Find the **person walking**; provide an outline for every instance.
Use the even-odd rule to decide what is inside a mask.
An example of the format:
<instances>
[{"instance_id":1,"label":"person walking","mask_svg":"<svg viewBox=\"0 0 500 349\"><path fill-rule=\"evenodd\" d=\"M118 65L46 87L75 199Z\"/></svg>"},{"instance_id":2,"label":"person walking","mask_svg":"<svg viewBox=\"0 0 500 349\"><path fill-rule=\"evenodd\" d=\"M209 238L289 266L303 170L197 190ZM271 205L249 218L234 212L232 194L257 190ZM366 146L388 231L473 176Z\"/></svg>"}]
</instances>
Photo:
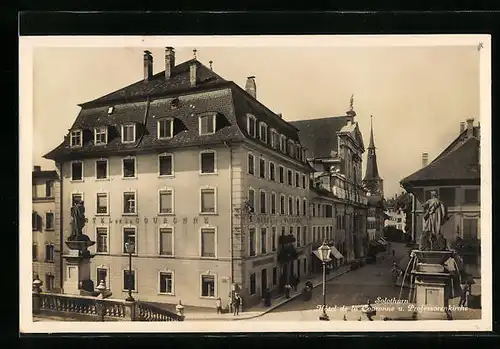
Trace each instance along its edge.
<instances>
[{"instance_id":1,"label":"person walking","mask_svg":"<svg viewBox=\"0 0 500 349\"><path fill-rule=\"evenodd\" d=\"M234 298L233 301L233 316L239 315L240 308L242 301L241 303L241 299L239 295L239 294L236 293Z\"/></svg>"},{"instance_id":2,"label":"person walking","mask_svg":"<svg viewBox=\"0 0 500 349\"><path fill-rule=\"evenodd\" d=\"M222 309L221 298L219 298L221 297L217 298L216 303L216 308L217 314L221 314L222 313Z\"/></svg>"},{"instance_id":3,"label":"person walking","mask_svg":"<svg viewBox=\"0 0 500 349\"><path fill-rule=\"evenodd\" d=\"M287 299L290 298L290 292L292 288L290 284L287 283L285 286L285 296Z\"/></svg>"},{"instance_id":4,"label":"person walking","mask_svg":"<svg viewBox=\"0 0 500 349\"><path fill-rule=\"evenodd\" d=\"M392 256L395 257L395 249L392 249Z\"/></svg>"}]
</instances>

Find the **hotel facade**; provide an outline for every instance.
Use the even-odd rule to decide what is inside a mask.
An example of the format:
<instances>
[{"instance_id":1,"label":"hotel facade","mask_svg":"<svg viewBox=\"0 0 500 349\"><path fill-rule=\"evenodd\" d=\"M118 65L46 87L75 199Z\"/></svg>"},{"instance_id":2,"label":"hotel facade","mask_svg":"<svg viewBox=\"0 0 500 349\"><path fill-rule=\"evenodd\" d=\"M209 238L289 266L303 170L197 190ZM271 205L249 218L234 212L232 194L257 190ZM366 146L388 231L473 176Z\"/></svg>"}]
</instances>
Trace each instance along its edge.
<instances>
[{"instance_id":1,"label":"hotel facade","mask_svg":"<svg viewBox=\"0 0 500 349\"><path fill-rule=\"evenodd\" d=\"M81 110L62 143L44 157L54 160L60 177L61 209L60 227L66 241L70 230L70 207L77 201L84 201L87 222L83 232L97 243L91 248L95 256L91 261L91 277L96 286L102 279L115 298L125 298L130 285L135 297L141 301L213 307L218 296L226 306L236 291L242 295L244 307L260 302L265 289L277 290L280 284L297 275L309 275L311 267L311 232L309 218L310 168L296 128L257 100L255 77L249 77L244 90L233 82L225 80L195 59L176 65L174 49L165 48L165 71L153 75L153 56L146 50L144 56L144 79L92 101L80 105ZM132 273L129 275L129 258L124 244L132 240L136 246L132 259Z\"/></svg>"}]
</instances>

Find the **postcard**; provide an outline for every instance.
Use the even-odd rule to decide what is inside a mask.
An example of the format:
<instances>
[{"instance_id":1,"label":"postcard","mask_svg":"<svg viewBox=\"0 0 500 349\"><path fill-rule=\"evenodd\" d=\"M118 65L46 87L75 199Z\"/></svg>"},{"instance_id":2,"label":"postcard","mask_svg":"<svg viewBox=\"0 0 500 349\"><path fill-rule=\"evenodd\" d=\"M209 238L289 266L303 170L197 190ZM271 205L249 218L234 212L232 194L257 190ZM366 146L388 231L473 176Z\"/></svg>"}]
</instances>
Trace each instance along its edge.
<instances>
[{"instance_id":1,"label":"postcard","mask_svg":"<svg viewBox=\"0 0 500 349\"><path fill-rule=\"evenodd\" d=\"M290 36L20 37L20 328L22 333L185 332L487 331L492 329L491 190L491 46L489 35L397 35L375 36L330 35L326 36ZM32 230L25 224L31 210Z\"/></svg>"}]
</instances>

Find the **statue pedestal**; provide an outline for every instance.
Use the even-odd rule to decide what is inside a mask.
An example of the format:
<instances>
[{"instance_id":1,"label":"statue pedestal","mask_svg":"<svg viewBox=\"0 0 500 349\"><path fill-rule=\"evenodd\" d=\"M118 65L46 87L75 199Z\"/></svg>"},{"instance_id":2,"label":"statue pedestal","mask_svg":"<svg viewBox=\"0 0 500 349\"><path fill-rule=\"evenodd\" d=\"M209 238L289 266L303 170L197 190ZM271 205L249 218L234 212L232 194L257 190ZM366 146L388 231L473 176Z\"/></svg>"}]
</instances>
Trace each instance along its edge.
<instances>
[{"instance_id":1,"label":"statue pedestal","mask_svg":"<svg viewBox=\"0 0 500 349\"><path fill-rule=\"evenodd\" d=\"M79 295L83 292L94 292L94 285L90 277L91 273L90 262L93 257L86 249L86 246L91 246L92 244L73 241L74 242L65 242L71 248L85 246L85 248L71 249L68 254L63 256L66 262L65 265L65 275L63 289L65 294L70 294Z\"/></svg>"},{"instance_id":2,"label":"statue pedestal","mask_svg":"<svg viewBox=\"0 0 500 349\"><path fill-rule=\"evenodd\" d=\"M439 262L437 263L418 263L412 273L414 281L416 296L415 304L416 308L415 310L417 320L445 320L449 319L450 314L447 309L449 300L451 275L447 272L442 264L453 253L450 251L418 251L417 256L424 257L418 260ZM425 259L427 252L429 253L429 258Z\"/></svg>"}]
</instances>

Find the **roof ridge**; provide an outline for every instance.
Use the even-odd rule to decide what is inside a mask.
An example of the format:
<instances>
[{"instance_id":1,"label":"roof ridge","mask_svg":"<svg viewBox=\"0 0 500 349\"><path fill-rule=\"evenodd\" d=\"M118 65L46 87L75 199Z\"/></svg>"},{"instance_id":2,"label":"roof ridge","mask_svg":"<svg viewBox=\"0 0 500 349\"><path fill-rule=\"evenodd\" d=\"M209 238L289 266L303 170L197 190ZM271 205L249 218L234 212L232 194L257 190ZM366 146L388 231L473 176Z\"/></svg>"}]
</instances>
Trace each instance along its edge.
<instances>
[{"instance_id":1,"label":"roof ridge","mask_svg":"<svg viewBox=\"0 0 500 349\"><path fill-rule=\"evenodd\" d=\"M339 115L337 116L330 116L318 118L308 119L302 119L298 120L290 121L290 123L297 122L304 122L308 121L323 120L329 119L342 118L349 118L349 116L345 115Z\"/></svg>"}]
</instances>

